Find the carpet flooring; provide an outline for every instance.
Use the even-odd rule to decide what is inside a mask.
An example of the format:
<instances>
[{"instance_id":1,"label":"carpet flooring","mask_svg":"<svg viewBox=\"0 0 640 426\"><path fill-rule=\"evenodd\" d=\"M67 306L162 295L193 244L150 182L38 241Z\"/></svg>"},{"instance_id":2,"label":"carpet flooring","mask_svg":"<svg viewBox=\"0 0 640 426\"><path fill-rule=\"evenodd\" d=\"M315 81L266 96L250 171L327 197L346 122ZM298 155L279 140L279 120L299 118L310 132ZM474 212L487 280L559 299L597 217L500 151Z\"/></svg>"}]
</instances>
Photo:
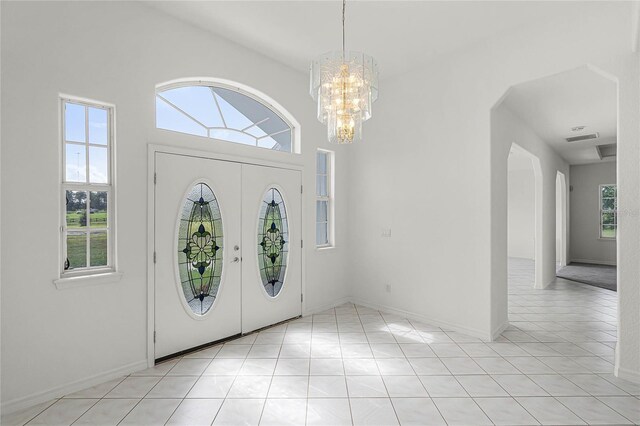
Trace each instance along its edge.
<instances>
[{"instance_id":1,"label":"carpet flooring","mask_svg":"<svg viewBox=\"0 0 640 426\"><path fill-rule=\"evenodd\" d=\"M616 266L601 265L578 263L570 263L570 264L558 270L556 275L558 277L610 290L617 291L617 285Z\"/></svg>"}]
</instances>

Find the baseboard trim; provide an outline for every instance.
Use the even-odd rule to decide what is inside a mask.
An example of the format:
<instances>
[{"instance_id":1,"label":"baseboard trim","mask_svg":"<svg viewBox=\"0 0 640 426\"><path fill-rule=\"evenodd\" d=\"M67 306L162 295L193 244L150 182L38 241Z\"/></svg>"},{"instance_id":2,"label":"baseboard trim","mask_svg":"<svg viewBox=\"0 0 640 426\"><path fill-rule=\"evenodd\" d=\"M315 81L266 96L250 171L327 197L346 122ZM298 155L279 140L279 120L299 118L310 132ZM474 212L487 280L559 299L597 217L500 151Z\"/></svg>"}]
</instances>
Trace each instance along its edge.
<instances>
[{"instance_id":1,"label":"baseboard trim","mask_svg":"<svg viewBox=\"0 0 640 426\"><path fill-rule=\"evenodd\" d=\"M535 257L527 257L517 256L507 255L508 259L524 260L531 261L535 261Z\"/></svg>"},{"instance_id":2,"label":"baseboard trim","mask_svg":"<svg viewBox=\"0 0 640 426\"><path fill-rule=\"evenodd\" d=\"M505 321L504 323L495 328L492 332L492 339L490 340L494 341L507 329L509 325L509 321Z\"/></svg>"},{"instance_id":3,"label":"baseboard trim","mask_svg":"<svg viewBox=\"0 0 640 426\"><path fill-rule=\"evenodd\" d=\"M481 330L468 328L464 327L444 321L436 320L435 319L408 311L370 302L366 300L352 297L345 297L330 303L311 308L306 309L303 315L306 316L327 310L346 303L351 303L397 315L446 329L451 331L455 331L487 341L492 341L504 331L510 323L506 322L498 327L489 335Z\"/></svg>"},{"instance_id":4,"label":"baseboard trim","mask_svg":"<svg viewBox=\"0 0 640 426\"><path fill-rule=\"evenodd\" d=\"M411 319L446 329L450 331L455 331L487 341L492 340L492 336L481 330L464 327L444 321L438 320L419 314L408 311L374 303L364 300L356 298L351 298L351 302L355 304L382 311L388 313L400 315L408 319Z\"/></svg>"},{"instance_id":5,"label":"baseboard trim","mask_svg":"<svg viewBox=\"0 0 640 426\"><path fill-rule=\"evenodd\" d=\"M1 403L1 410L3 414L10 414L17 411L28 408L47 401L65 396L82 390L147 368L147 360L146 359L133 363L79 380L71 382L46 390L34 393L30 395Z\"/></svg>"},{"instance_id":6,"label":"baseboard trim","mask_svg":"<svg viewBox=\"0 0 640 426\"><path fill-rule=\"evenodd\" d=\"M346 297L342 298L338 299L326 304L321 305L313 307L306 307L303 313L303 317L318 313L326 310L334 308L341 305L345 303L350 303L352 298Z\"/></svg>"},{"instance_id":7,"label":"baseboard trim","mask_svg":"<svg viewBox=\"0 0 640 426\"><path fill-rule=\"evenodd\" d=\"M61 385L56 387L4 402L0 405L0 409L3 414L10 414L14 412L34 406L38 404L70 394L138 371L148 368L147 359L133 363L102 373L83 379ZM326 304L308 308L303 312L303 316L307 316L333 308L352 301L349 297L344 297Z\"/></svg>"},{"instance_id":8,"label":"baseboard trim","mask_svg":"<svg viewBox=\"0 0 640 426\"><path fill-rule=\"evenodd\" d=\"M38 404L70 394L147 368L147 360L146 359L82 379L23 397L1 403L1 411L5 414L10 414L16 411L34 406ZM361 299L350 297L344 297L323 305L306 308L303 314L305 316L331 309L346 303L352 303L419 321L449 330L458 332L487 341L493 340L503 332L508 326L508 321L500 325L489 335L481 330L464 327L444 321L434 319L420 314L375 303ZM640 381L640 377L637 373L616 368L616 375L627 380Z\"/></svg>"},{"instance_id":9,"label":"baseboard trim","mask_svg":"<svg viewBox=\"0 0 640 426\"><path fill-rule=\"evenodd\" d=\"M580 263L592 264L601 265L611 266L615 266L617 265L616 261L606 261L587 259L571 259L570 263L571 262Z\"/></svg>"},{"instance_id":10,"label":"baseboard trim","mask_svg":"<svg viewBox=\"0 0 640 426\"><path fill-rule=\"evenodd\" d=\"M632 382L640 384L640 372L627 369L620 367L616 365L614 368L614 375L619 378Z\"/></svg>"}]
</instances>

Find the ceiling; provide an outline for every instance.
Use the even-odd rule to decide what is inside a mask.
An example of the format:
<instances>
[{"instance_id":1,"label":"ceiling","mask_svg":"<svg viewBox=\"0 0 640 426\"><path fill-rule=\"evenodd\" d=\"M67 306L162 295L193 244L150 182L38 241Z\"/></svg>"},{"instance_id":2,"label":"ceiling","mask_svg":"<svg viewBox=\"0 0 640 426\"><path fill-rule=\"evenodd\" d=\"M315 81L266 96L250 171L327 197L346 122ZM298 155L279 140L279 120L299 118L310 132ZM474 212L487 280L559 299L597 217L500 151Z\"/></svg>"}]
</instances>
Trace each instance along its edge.
<instances>
[{"instance_id":1,"label":"ceiling","mask_svg":"<svg viewBox=\"0 0 640 426\"><path fill-rule=\"evenodd\" d=\"M346 48L368 53L378 60L382 79L398 75L423 65L438 55L454 51L480 42L484 39L517 29L557 15L580 15L589 7L597 7L597 2L551 1L364 1L348 0L346 12ZM341 48L341 1L152 1L148 0L146 4L191 24L229 39L266 55L303 72L307 72L310 60L319 54Z\"/></svg>"},{"instance_id":2,"label":"ceiling","mask_svg":"<svg viewBox=\"0 0 640 426\"><path fill-rule=\"evenodd\" d=\"M440 55L469 47L489 38L509 33L526 26L532 26L552 16L581 16L589 11L597 13L603 2L591 1L372 1L348 0L346 14L346 49L362 50L378 59L381 80L419 68ZM146 0L144 4L188 23L252 49L305 73L312 58L327 51L340 49L341 43L341 0L317 1L160 1ZM616 85L586 67L513 87L505 101L506 106L523 119L550 145L571 164L583 164L601 161L595 145L616 143ZM601 137L595 141L567 143L564 138L598 131ZM573 133L570 127L586 125L584 132Z\"/></svg>"},{"instance_id":3,"label":"ceiling","mask_svg":"<svg viewBox=\"0 0 640 426\"><path fill-rule=\"evenodd\" d=\"M503 104L526 122L539 136L570 164L585 164L603 161L615 161L615 157L600 159L596 146L616 143L617 115L617 88L615 83L586 67L577 69L518 85L511 88ZM594 133L599 132L599 139L568 143L564 138ZM571 131L572 127L585 126L583 131Z\"/></svg>"}]
</instances>

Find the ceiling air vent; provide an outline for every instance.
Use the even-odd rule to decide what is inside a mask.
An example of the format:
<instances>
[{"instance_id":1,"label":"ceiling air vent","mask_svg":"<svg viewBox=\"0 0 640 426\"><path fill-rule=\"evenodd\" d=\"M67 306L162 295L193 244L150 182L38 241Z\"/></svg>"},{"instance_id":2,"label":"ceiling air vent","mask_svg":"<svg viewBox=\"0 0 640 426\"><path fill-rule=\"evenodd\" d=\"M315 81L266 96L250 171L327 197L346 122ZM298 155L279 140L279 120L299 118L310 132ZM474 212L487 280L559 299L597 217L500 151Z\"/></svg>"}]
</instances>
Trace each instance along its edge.
<instances>
[{"instance_id":1,"label":"ceiling air vent","mask_svg":"<svg viewBox=\"0 0 640 426\"><path fill-rule=\"evenodd\" d=\"M596 133L566 138L567 143L568 142L577 142L586 140L595 139L599 137L599 133L597 131Z\"/></svg>"},{"instance_id":2,"label":"ceiling air vent","mask_svg":"<svg viewBox=\"0 0 640 426\"><path fill-rule=\"evenodd\" d=\"M615 144L609 144L607 145L599 145L595 147L600 158L601 159L613 157L616 157L617 153L617 148Z\"/></svg>"}]
</instances>

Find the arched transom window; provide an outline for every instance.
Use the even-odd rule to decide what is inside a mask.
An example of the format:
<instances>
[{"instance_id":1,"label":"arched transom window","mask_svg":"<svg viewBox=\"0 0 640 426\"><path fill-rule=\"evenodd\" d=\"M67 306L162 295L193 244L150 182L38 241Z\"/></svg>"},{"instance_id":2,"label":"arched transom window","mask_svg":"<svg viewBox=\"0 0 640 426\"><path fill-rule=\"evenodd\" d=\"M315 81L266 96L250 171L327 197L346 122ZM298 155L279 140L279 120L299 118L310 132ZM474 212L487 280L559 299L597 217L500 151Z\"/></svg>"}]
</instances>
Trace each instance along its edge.
<instances>
[{"instance_id":1,"label":"arched transom window","mask_svg":"<svg viewBox=\"0 0 640 426\"><path fill-rule=\"evenodd\" d=\"M285 118L266 103L254 96L239 89L201 82L188 84L174 85L158 89L156 97L156 127L179 132L247 145L288 152L293 152L293 127Z\"/></svg>"}]
</instances>

